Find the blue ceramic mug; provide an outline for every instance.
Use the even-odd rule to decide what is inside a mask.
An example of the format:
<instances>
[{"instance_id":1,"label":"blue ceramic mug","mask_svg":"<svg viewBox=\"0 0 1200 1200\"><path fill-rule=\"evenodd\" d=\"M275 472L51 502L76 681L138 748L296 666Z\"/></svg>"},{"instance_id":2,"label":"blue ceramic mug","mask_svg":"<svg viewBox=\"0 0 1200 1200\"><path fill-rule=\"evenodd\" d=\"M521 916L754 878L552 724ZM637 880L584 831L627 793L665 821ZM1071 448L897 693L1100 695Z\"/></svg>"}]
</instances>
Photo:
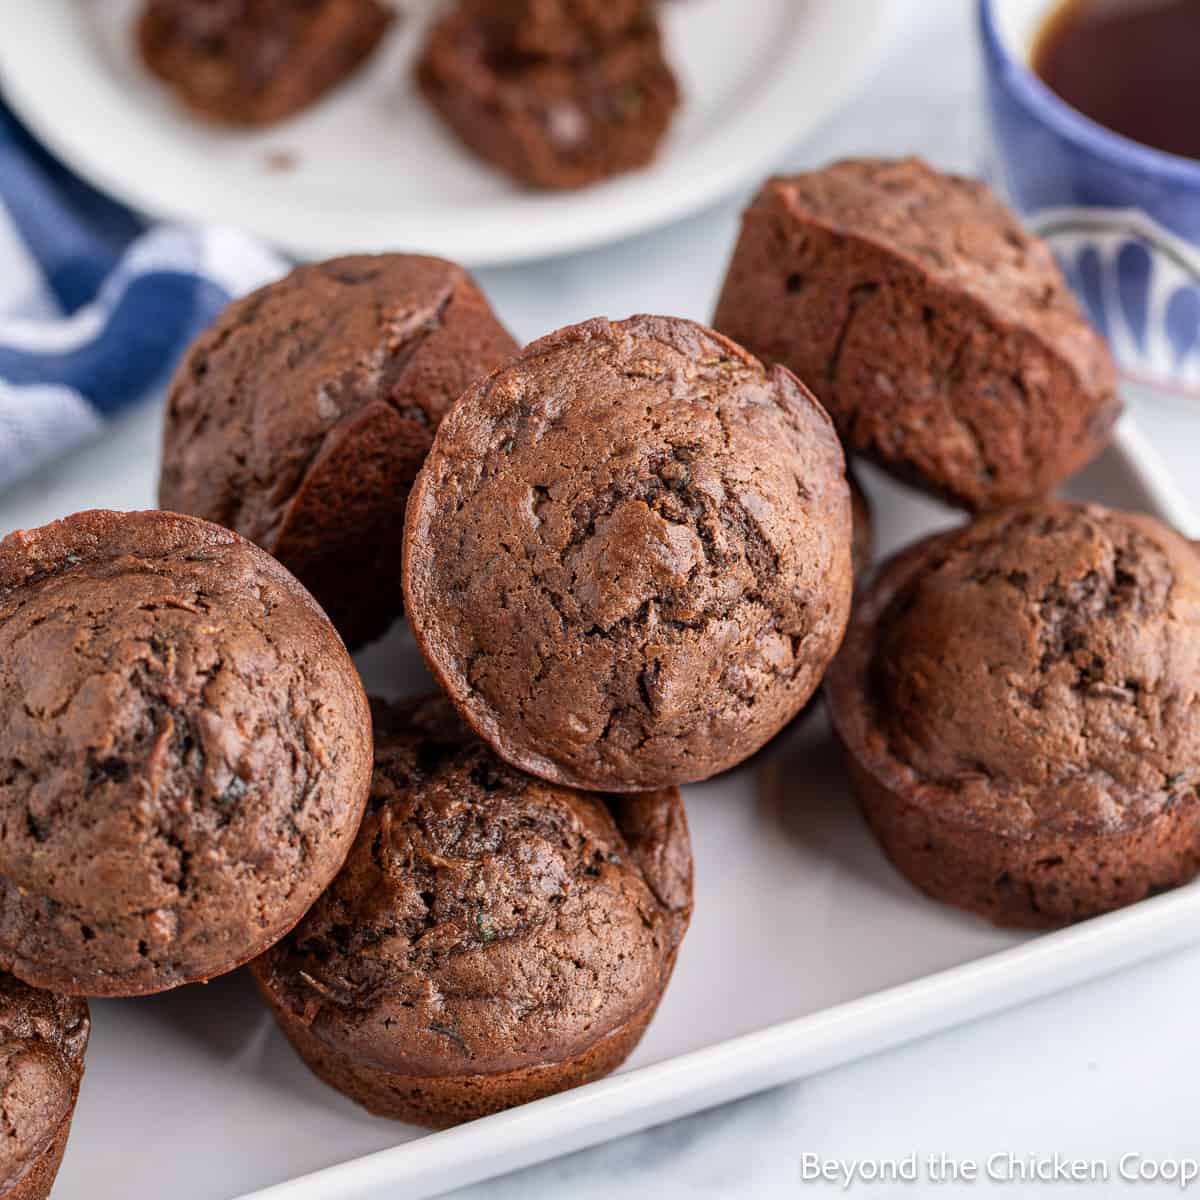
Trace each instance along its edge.
<instances>
[{"instance_id":1,"label":"blue ceramic mug","mask_svg":"<svg viewBox=\"0 0 1200 1200\"><path fill-rule=\"evenodd\" d=\"M1122 368L1129 378L1179 392L1200 394L1200 162L1144 146L1099 125L1064 102L1036 77L1030 65L1036 37L1062 0L978 0L992 143L988 167L992 180L1033 230L1049 241L1094 322L1107 337Z\"/></svg>"}]
</instances>

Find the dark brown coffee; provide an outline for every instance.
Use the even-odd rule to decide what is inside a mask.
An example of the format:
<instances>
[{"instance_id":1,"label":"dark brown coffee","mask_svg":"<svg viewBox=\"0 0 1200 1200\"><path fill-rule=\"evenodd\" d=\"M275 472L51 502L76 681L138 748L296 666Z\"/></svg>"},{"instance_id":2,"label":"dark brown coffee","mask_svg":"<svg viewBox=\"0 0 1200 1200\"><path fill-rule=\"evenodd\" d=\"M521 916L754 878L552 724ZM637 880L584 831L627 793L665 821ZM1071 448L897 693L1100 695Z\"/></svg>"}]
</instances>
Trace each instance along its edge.
<instances>
[{"instance_id":1,"label":"dark brown coffee","mask_svg":"<svg viewBox=\"0 0 1200 1200\"><path fill-rule=\"evenodd\" d=\"M1066 0L1046 22L1034 50L1033 67L1042 80L1066 102L1099 123L1142 144L1200 160L1200 0Z\"/></svg>"}]
</instances>

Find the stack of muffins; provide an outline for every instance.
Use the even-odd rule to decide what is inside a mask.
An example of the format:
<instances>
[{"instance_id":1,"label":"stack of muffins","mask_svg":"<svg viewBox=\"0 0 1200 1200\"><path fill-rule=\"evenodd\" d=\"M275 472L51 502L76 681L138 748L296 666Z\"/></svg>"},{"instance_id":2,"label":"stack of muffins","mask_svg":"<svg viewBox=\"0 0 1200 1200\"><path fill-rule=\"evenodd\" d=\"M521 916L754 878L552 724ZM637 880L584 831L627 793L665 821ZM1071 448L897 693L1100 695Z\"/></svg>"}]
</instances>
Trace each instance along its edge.
<instances>
[{"instance_id":1,"label":"stack of muffins","mask_svg":"<svg viewBox=\"0 0 1200 1200\"><path fill-rule=\"evenodd\" d=\"M798 716L824 678L856 792L886 853L930 895L1012 925L1053 925L1104 911L1192 878L1200 861L1200 563L1188 544L1155 520L1044 498L1105 444L1118 410L1111 360L1071 299L1051 258L984 189L914 162L853 162L769 183L747 213L714 324L651 316L576 324L519 350L467 273L442 260L393 254L313 264L232 305L189 350L169 391L159 512L85 512L0 544L0 951L7 1074L44 1070L55 1098L20 1128L12 1175L43 1196L66 1138L88 1030L83 996L145 995L249 965L283 1032L318 1076L374 1112L436 1127L456 1123L600 1077L627 1057L656 1011L692 914L692 860L680 787L743 763ZM870 516L848 482L843 445L974 514L968 525L911 547L865 580ZM349 654L406 618L441 693L399 703L367 700Z\"/></svg>"}]
</instances>

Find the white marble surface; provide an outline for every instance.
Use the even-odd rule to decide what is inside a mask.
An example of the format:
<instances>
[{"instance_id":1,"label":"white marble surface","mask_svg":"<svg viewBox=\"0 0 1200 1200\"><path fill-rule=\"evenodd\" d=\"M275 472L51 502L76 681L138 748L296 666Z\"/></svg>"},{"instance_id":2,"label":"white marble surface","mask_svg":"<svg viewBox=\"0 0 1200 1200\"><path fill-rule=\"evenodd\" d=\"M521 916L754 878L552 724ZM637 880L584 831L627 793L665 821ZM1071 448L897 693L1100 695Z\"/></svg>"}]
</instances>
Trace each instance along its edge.
<instances>
[{"instance_id":1,"label":"white marble surface","mask_svg":"<svg viewBox=\"0 0 1200 1200\"><path fill-rule=\"evenodd\" d=\"M1200 1154L1195 1132L1196 1064L1200 1059L1200 1029L1193 1017L1200 988L1199 948L1021 1009L783 1089L458 1193L459 1200L627 1195L653 1197L792 1197L804 1186L836 1195L840 1185L801 1183L800 1156L872 1161L914 1153L981 1161L996 1152L1102 1158L1113 1166L1126 1151L1161 1160ZM853 101L779 167L805 167L844 154L920 152L942 165L971 171L979 158L979 113L971 0L894 0L897 28L890 48ZM574 258L482 273L483 282L518 336L528 338L585 317L651 311L705 318L711 310L736 226L737 202L661 233ZM51 492L64 478L103 480L121 472L132 457L157 455L158 412L145 410L125 418L102 445L55 467L5 497L7 507L40 515ZM1159 401L1138 409L1145 429L1200 507L1200 415ZM936 1195L973 1195L997 1186L1034 1198L1080 1184L1008 1185L983 1181L970 1185L940 1184ZM857 1184L850 1191L873 1196L924 1194L933 1189L925 1172L920 1184ZM1136 1186L1113 1179L1090 1194L1114 1194ZM1179 1190L1178 1185L1146 1183L1150 1194Z\"/></svg>"}]
</instances>

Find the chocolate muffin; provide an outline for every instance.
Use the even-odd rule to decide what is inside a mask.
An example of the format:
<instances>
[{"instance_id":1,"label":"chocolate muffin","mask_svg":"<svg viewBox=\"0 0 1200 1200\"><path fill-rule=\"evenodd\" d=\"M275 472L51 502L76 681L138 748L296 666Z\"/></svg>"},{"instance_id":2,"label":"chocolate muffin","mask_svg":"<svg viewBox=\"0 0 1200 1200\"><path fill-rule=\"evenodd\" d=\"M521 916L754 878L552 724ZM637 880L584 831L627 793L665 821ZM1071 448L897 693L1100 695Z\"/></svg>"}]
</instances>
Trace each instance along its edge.
<instances>
[{"instance_id":1,"label":"chocolate muffin","mask_svg":"<svg viewBox=\"0 0 1200 1200\"><path fill-rule=\"evenodd\" d=\"M121 514L94 510L3 539L0 549L0 816L0 965L30 984L74 995L137 995L217 976L263 951L294 925L337 873L355 837L370 783L370 714L358 677L334 629L304 589L273 559L235 534L194 518L159 512Z\"/></svg>"},{"instance_id":2,"label":"chocolate muffin","mask_svg":"<svg viewBox=\"0 0 1200 1200\"><path fill-rule=\"evenodd\" d=\"M453 9L433 25L417 68L417 84L434 109L469 150L524 184L543 189L574 189L651 162L679 104L678 84L664 56L658 22L649 8L619 35L606 39L595 35L596 6L582 5L593 16L581 26L572 14L573 5L558 4L558 18L547 25L532 20L490 19L468 2Z\"/></svg>"},{"instance_id":3,"label":"chocolate muffin","mask_svg":"<svg viewBox=\"0 0 1200 1200\"><path fill-rule=\"evenodd\" d=\"M5 1200L44 1200L50 1193L65 1149L84 1068L84 1056L90 1032L90 1020L86 1001L34 989L9 975L0 974L0 1100L5 1118L0 1139L0 1196Z\"/></svg>"},{"instance_id":4,"label":"chocolate muffin","mask_svg":"<svg viewBox=\"0 0 1200 1200\"><path fill-rule=\"evenodd\" d=\"M787 370L767 370L733 343L689 321L640 315L618 324L598 319L554 333L463 395L441 428L412 493L407 520L404 569L406 605L416 638L435 676L476 731L506 760L549 781L604 791L636 791L707 778L746 759L793 718L816 687L843 636L851 595L851 516L842 449L822 408Z\"/></svg>"},{"instance_id":5,"label":"chocolate muffin","mask_svg":"<svg viewBox=\"0 0 1200 1200\"><path fill-rule=\"evenodd\" d=\"M374 50L393 18L387 5L373 0L148 0L137 30L141 55L148 68L170 86L183 104L206 118L234 125L261 126L280 121L311 104L351 75Z\"/></svg>"},{"instance_id":6,"label":"chocolate muffin","mask_svg":"<svg viewBox=\"0 0 1200 1200\"><path fill-rule=\"evenodd\" d=\"M766 361L787 364L827 406L847 444L907 481L973 511L1046 495L1104 448L1120 408L1114 365L1101 337L1087 324L1046 244L1024 232L1014 217L981 183L938 173L915 158L902 161L850 160L811 174L770 180L747 211L713 324Z\"/></svg>"},{"instance_id":7,"label":"chocolate muffin","mask_svg":"<svg viewBox=\"0 0 1200 1200\"><path fill-rule=\"evenodd\" d=\"M287 277L229 306L213 326L196 340L178 369L167 403L159 500L164 508L191 513L234 529L272 553L313 592L352 649L383 633L403 609L398 573L406 497L444 413L467 386L519 350L463 269L441 259L393 254L349 257L296 268Z\"/></svg>"},{"instance_id":8,"label":"chocolate muffin","mask_svg":"<svg viewBox=\"0 0 1200 1200\"><path fill-rule=\"evenodd\" d=\"M985 516L970 526L926 540L887 563L858 607L827 686L832 713L866 817L888 856L913 883L937 899L981 914L1002 925L1050 927L1116 908L1192 879L1200 864L1200 558L1180 536L1152 518L1070 503L1043 502Z\"/></svg>"},{"instance_id":9,"label":"chocolate muffin","mask_svg":"<svg viewBox=\"0 0 1200 1200\"><path fill-rule=\"evenodd\" d=\"M379 1115L435 1127L452 1125L594 1080L615 1069L634 1048L658 1006L691 914L691 855L684 811L676 789L625 797L590 795L539 782L505 765L467 731L443 697L375 707L376 763L367 817L344 870L292 934L252 965L254 973L286 1036L318 1077Z\"/></svg>"}]
</instances>

